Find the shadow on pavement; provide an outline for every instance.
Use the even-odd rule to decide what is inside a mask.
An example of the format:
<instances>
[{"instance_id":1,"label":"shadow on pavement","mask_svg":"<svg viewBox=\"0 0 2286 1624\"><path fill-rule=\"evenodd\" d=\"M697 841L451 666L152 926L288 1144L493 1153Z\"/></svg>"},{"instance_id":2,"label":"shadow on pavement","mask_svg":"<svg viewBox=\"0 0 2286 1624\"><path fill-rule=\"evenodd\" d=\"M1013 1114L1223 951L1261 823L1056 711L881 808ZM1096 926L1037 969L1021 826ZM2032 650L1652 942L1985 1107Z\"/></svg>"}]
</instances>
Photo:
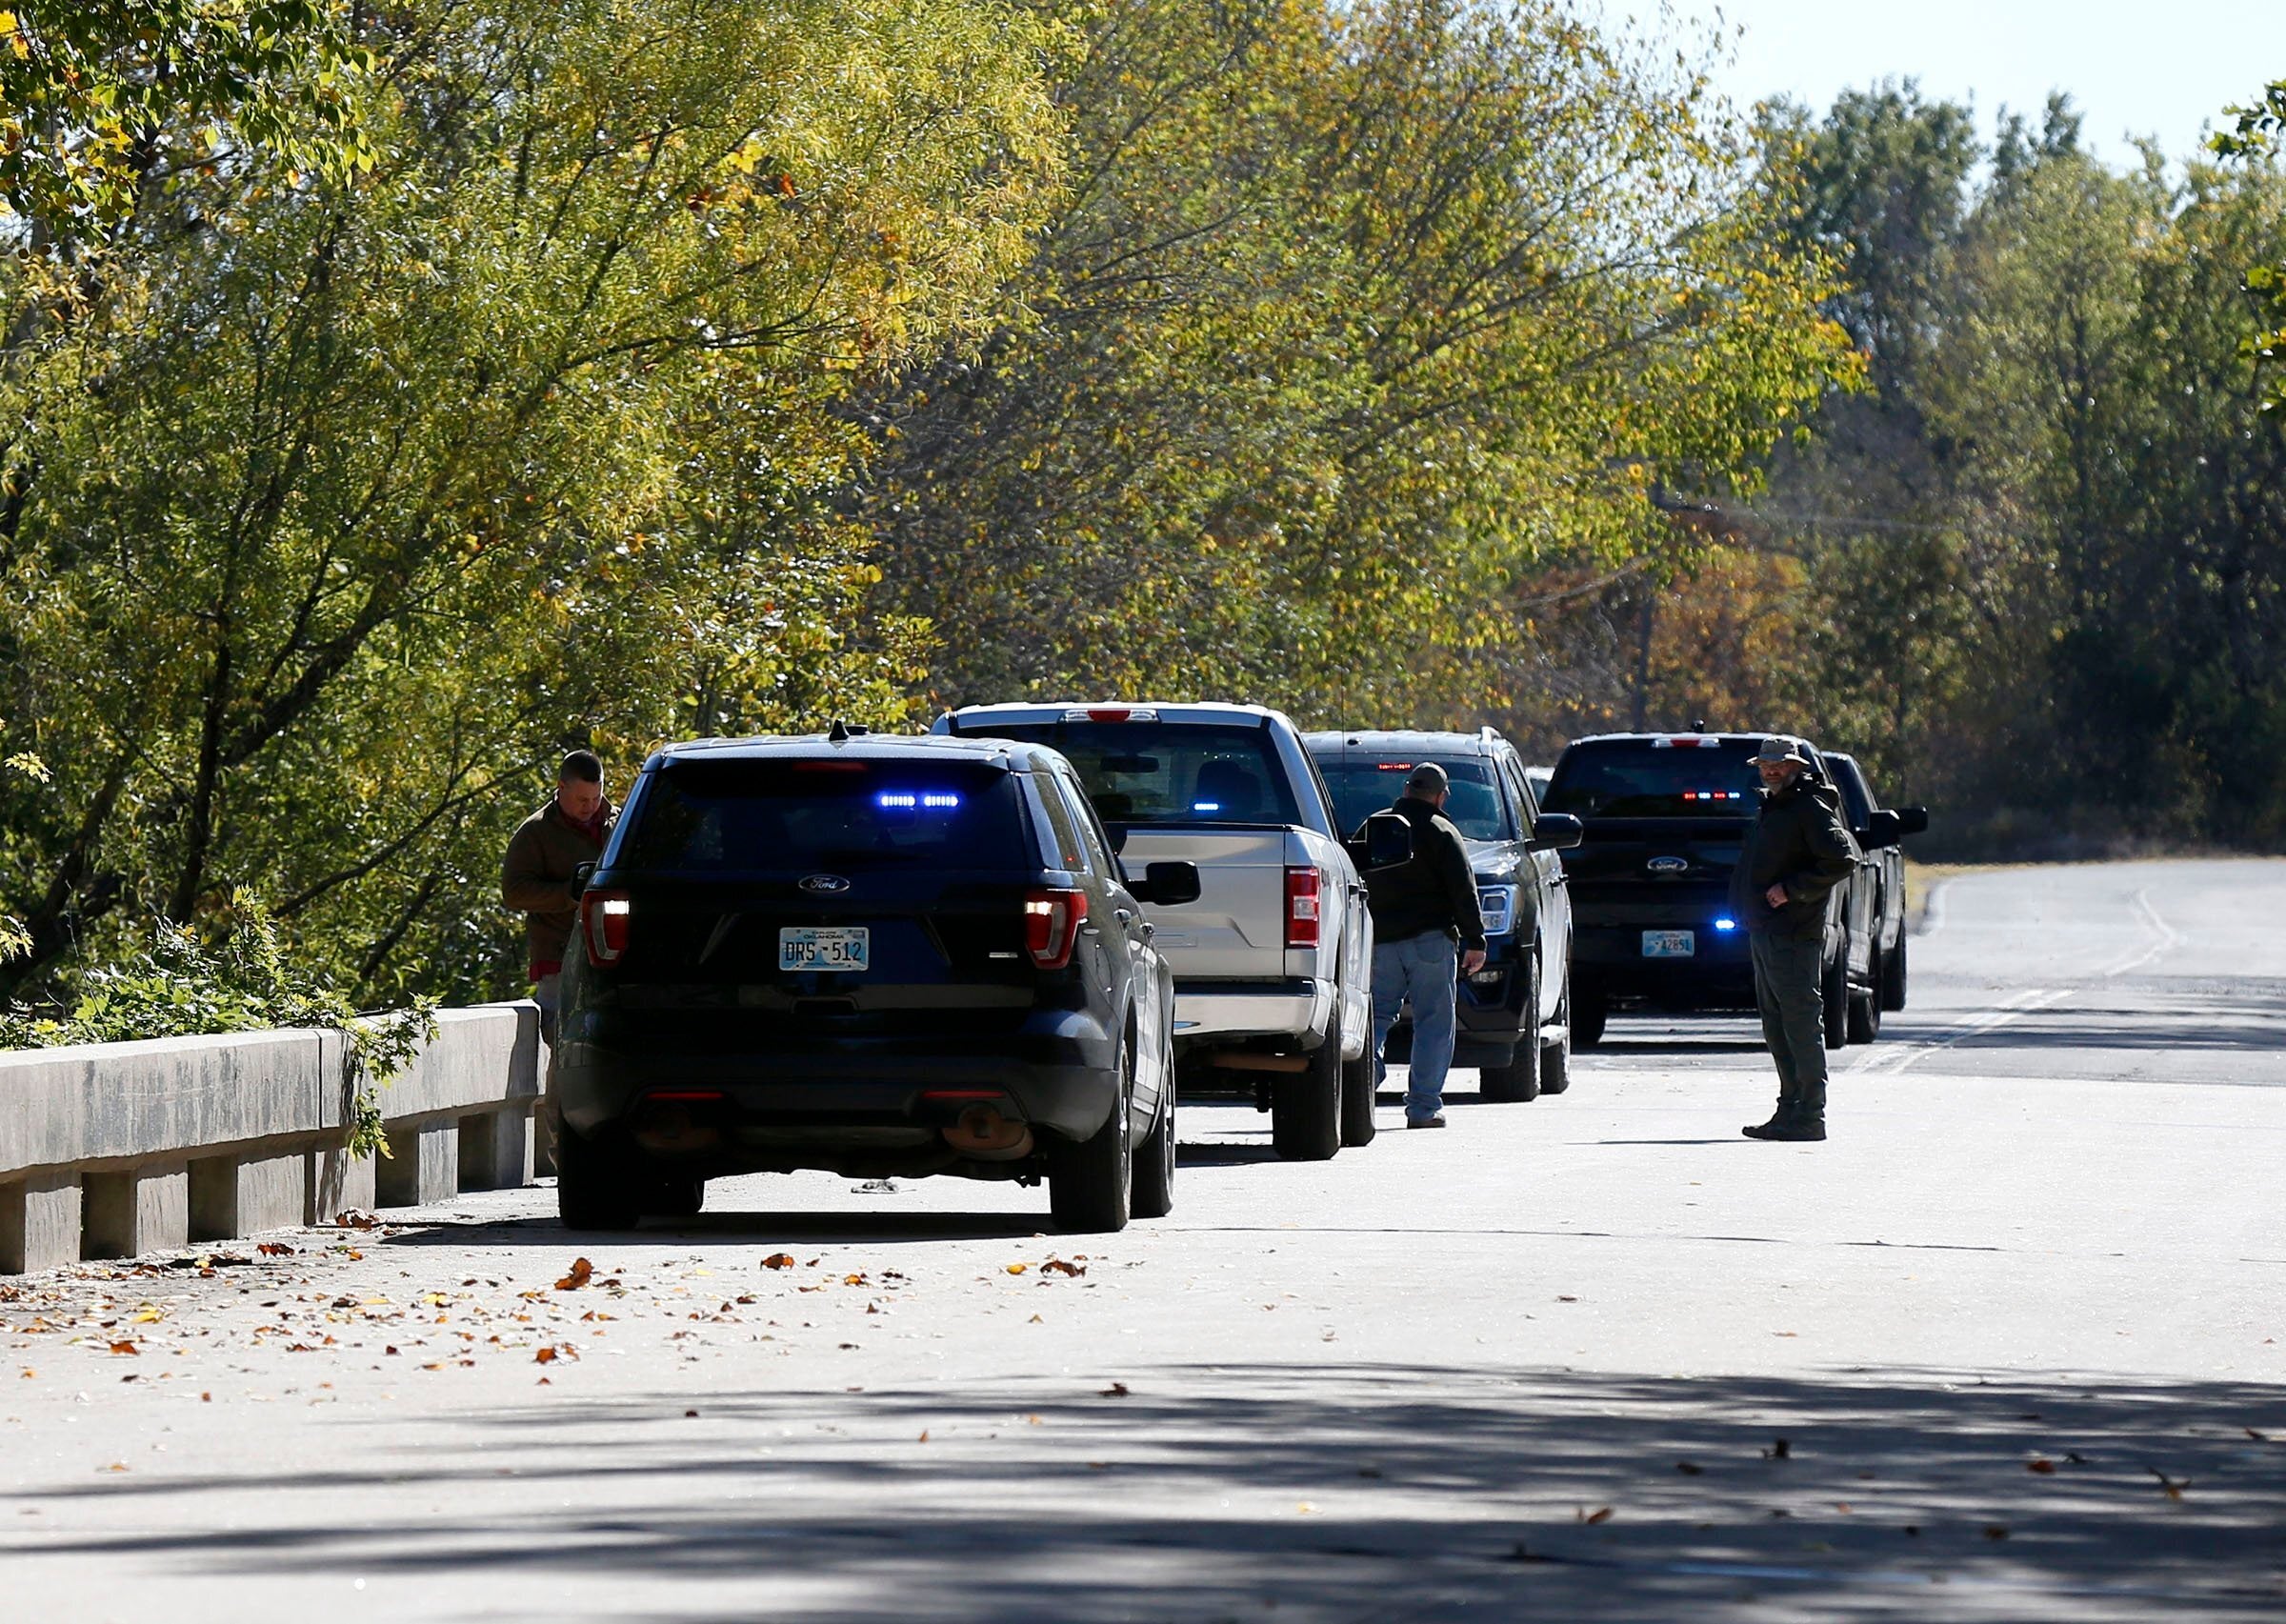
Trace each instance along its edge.
<instances>
[{"instance_id":1,"label":"shadow on pavement","mask_svg":"<svg viewBox=\"0 0 2286 1624\"><path fill-rule=\"evenodd\" d=\"M39 1542L43 1553L170 1556L187 1574L346 1573L429 1582L525 1573L535 1583L575 1577L600 1614L662 1618L1441 1620L1534 1616L1647 1623L1787 1619L2277 1619L2285 1594L2277 1517L2286 1479L2286 1396L2275 1386L2237 1382L2114 1383L2073 1375L1895 1370L1806 1378L1607 1376L1530 1368L1253 1364L1133 1367L1108 1358L1101 1371L947 1389L689 1392L583 1399L571 1382L531 1406L465 1413L409 1438L399 1430L362 1465L298 1476L263 1471L64 1485L36 1492L45 1504L102 1502L149 1530L178 1495L198 1532L80 1532ZM293 1491L297 1512L261 1526L220 1524L212 1497L244 1490Z\"/></svg>"}]
</instances>

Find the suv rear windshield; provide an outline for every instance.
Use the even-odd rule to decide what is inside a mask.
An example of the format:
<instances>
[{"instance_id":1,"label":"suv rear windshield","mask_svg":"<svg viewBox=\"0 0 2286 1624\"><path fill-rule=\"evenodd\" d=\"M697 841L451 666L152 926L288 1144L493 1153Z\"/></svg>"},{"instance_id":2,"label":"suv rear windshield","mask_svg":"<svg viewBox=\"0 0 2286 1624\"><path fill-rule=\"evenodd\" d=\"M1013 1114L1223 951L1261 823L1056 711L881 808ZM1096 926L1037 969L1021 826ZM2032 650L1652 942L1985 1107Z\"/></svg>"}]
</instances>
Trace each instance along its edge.
<instances>
[{"instance_id":1,"label":"suv rear windshield","mask_svg":"<svg viewBox=\"0 0 2286 1624\"><path fill-rule=\"evenodd\" d=\"M858 871L892 866L998 872L1037 869L1013 777L1000 767L966 761L672 759L651 775L613 859L617 868L661 872Z\"/></svg>"},{"instance_id":2,"label":"suv rear windshield","mask_svg":"<svg viewBox=\"0 0 2286 1624\"><path fill-rule=\"evenodd\" d=\"M1320 756L1317 762L1334 799L1337 825L1343 832L1354 832L1371 813L1389 808L1403 792L1409 771L1419 760L1432 760L1444 769L1451 780L1451 795L1443 813L1469 839L1486 841L1514 840L1506 800L1494 779L1492 763L1482 758L1429 755L1385 760L1350 754L1336 759Z\"/></svg>"},{"instance_id":3,"label":"suv rear windshield","mask_svg":"<svg viewBox=\"0 0 2286 1624\"><path fill-rule=\"evenodd\" d=\"M1057 722L1006 725L977 721L961 726L963 736L1002 737L1052 746L1071 760L1103 823L1129 825L1294 825L1301 821L1291 786L1267 728L1238 724Z\"/></svg>"},{"instance_id":4,"label":"suv rear windshield","mask_svg":"<svg viewBox=\"0 0 2286 1624\"><path fill-rule=\"evenodd\" d=\"M1645 739L1580 742L1570 746L1559 757L1541 810L1587 818L1746 817L1759 810L1759 774L1751 762L1758 744L1753 740L1710 740L1673 744Z\"/></svg>"}]
</instances>

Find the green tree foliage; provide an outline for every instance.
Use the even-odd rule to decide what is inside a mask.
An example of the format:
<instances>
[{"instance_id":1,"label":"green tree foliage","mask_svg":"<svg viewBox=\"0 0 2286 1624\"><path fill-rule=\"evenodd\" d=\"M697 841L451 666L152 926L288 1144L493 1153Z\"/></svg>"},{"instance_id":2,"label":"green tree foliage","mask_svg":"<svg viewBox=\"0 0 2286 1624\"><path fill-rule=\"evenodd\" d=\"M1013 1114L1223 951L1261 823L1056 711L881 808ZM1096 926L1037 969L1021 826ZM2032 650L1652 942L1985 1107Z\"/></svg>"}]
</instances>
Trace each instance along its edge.
<instances>
[{"instance_id":1,"label":"green tree foliage","mask_svg":"<svg viewBox=\"0 0 2286 1624\"><path fill-rule=\"evenodd\" d=\"M1950 803L1946 833L1989 852L2042 850L2077 836L2272 843L2286 833L2286 674L2278 653L2286 634L2286 440L2262 414L2265 356L2245 342L2244 268L2286 261L2286 178L2268 161L2106 168L2080 150L2070 107L2052 103L2038 130L2009 120L1984 174L1965 110L1924 102L1909 87L1844 96L1821 122L1794 115L1784 134L1812 182L1792 231L1848 253L1853 289L1834 309L1863 347L1874 389L1827 402L1813 441L1777 458L1765 497L1724 513L1733 541L1785 568L1693 581L1674 595L1756 593L1792 634L1739 651L1699 686L1761 696L1769 709L1736 722L1801 727L1871 759L1894 792ZM1661 605L1686 624L1713 623L1714 610Z\"/></svg>"},{"instance_id":2,"label":"green tree foliage","mask_svg":"<svg viewBox=\"0 0 2286 1624\"><path fill-rule=\"evenodd\" d=\"M661 736L700 727L785 727L831 703L894 715L912 655L894 637L862 658L835 658L873 569L827 499L853 444L835 403L914 344L941 345L993 304L1059 170L1056 122L1035 71L1041 30L990 6L728 5L596 0L537 10L438 3L374 21L356 42L377 61L370 128L384 158L367 172L327 174L253 149L151 191L99 276L15 264L0 544L0 665L12 733L50 765L53 781L0 783L0 903L30 933L19 982L76 945L97 960L120 920L199 921L241 887L264 895L300 950L372 999L415 984L462 997L498 984L506 957L494 876L507 828L545 792L538 766L568 739L603 746L619 771ZM677 634L651 635L670 605Z\"/></svg>"},{"instance_id":3,"label":"green tree foliage","mask_svg":"<svg viewBox=\"0 0 2286 1624\"><path fill-rule=\"evenodd\" d=\"M2245 288L2260 313L2261 328L2247 340L2249 351L2270 366L2263 410L2276 413L2286 410L2286 372L2278 369L2286 360L2286 259L2256 262L2246 267ZM2286 140L2286 78L2269 83L2262 96L2251 106L2227 110L2236 119L2234 127L2212 137L2210 145L2220 155L2257 164L2275 161Z\"/></svg>"},{"instance_id":4,"label":"green tree foliage","mask_svg":"<svg viewBox=\"0 0 2286 1624\"><path fill-rule=\"evenodd\" d=\"M1530 642L1516 585L1555 558L1626 560L1667 537L1651 500L1662 477L1719 486L1748 467L1850 363L1839 331L1817 317L1818 263L1760 229L1774 195L1752 185L1752 142L1712 99L1703 77L1650 46L1600 31L1565 5L1253 0L1234 6L1115 0L1069 10L1074 46L1060 71L1073 124L1073 181L981 353L955 352L865 403L877 451L858 509L882 537L888 604L961 628L935 671L941 694L961 700L1071 692L1243 692L1327 717L1478 713L1503 684L1501 656Z\"/></svg>"},{"instance_id":5,"label":"green tree foliage","mask_svg":"<svg viewBox=\"0 0 2286 1624\"><path fill-rule=\"evenodd\" d=\"M0 10L0 216L16 215L50 250L61 250L132 214L146 182L222 159L238 145L251 144L298 164L343 173L371 165L375 155L355 129L355 90L373 59L353 45L344 15L325 0L15 0L15 10Z\"/></svg>"}]
</instances>

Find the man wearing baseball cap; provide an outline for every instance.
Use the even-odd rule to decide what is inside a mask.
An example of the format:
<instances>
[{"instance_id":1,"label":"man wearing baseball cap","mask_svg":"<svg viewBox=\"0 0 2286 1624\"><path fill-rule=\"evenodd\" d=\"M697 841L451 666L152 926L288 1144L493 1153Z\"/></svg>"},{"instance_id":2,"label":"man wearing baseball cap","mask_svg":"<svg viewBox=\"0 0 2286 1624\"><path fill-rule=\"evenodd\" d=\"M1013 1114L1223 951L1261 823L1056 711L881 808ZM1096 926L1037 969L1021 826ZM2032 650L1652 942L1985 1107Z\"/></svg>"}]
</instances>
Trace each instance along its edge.
<instances>
[{"instance_id":1,"label":"man wearing baseball cap","mask_svg":"<svg viewBox=\"0 0 2286 1624\"><path fill-rule=\"evenodd\" d=\"M1457 827L1440 814L1450 795L1450 777L1440 766L1426 761L1414 767L1394 810L1408 820L1414 832L1414 856L1409 862L1368 873L1369 906L1374 928L1373 1003L1375 1088L1386 1077L1382 1051L1403 1006L1411 1005L1414 1025L1406 1112L1408 1129L1442 1129L1441 1097L1455 1044L1458 977L1483 967L1486 940L1478 897L1465 845Z\"/></svg>"},{"instance_id":2,"label":"man wearing baseball cap","mask_svg":"<svg viewBox=\"0 0 2286 1624\"><path fill-rule=\"evenodd\" d=\"M1761 809L1732 876L1731 908L1748 929L1758 1007L1779 1081L1777 1108L1768 1122L1743 1128L1744 1135L1761 1140L1819 1141L1826 1137L1827 1070L1821 980L1826 898L1857 863L1858 852L1843 816L1839 793L1814 772L1811 758L1799 739L1768 737L1754 759L1762 782Z\"/></svg>"}]
</instances>

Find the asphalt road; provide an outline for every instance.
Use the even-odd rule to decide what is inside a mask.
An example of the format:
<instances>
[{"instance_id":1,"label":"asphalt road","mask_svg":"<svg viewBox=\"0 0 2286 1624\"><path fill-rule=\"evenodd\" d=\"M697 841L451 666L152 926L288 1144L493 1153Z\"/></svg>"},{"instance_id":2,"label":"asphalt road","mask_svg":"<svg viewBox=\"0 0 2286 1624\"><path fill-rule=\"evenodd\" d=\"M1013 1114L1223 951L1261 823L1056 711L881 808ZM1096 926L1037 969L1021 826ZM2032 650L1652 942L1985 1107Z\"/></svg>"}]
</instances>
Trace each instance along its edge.
<instances>
[{"instance_id":1,"label":"asphalt road","mask_svg":"<svg viewBox=\"0 0 2286 1624\"><path fill-rule=\"evenodd\" d=\"M371 1233L294 1233L190 1267L89 1268L0 1287L0 1611L3 1619L2279 1619L2286 1603L2286 862L2190 862L1983 873L1950 885L1913 948L1913 1002L1874 1047L1841 1054L1827 1144L1765 1147L1736 1135L1769 1105L1767 1064L1740 1021L1619 1019L1562 1098L1484 1107L1459 1075L1446 1133L1394 1133L1322 1166L1270 1160L1266 1120L1233 1105L1186 1106L1177 1215L1107 1238L1049 1235L1040 1193L945 1180L874 1191L819 1175L715 1185L700 1220L605 1245L566 1235L544 1190L474 1196Z\"/></svg>"}]
</instances>

